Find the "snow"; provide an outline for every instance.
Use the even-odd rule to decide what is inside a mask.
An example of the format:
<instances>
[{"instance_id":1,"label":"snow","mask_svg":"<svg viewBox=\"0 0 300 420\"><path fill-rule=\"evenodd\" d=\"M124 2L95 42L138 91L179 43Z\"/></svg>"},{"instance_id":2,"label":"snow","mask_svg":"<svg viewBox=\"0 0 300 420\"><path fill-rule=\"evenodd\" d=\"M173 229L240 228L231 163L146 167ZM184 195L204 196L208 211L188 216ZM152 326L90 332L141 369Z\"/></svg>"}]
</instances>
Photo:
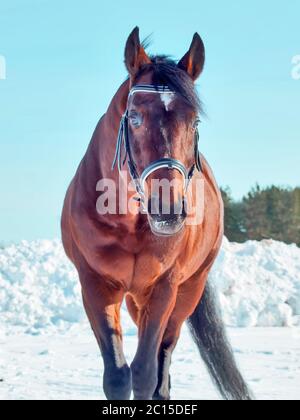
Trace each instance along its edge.
<instances>
[{"instance_id":1,"label":"snow","mask_svg":"<svg viewBox=\"0 0 300 420\"><path fill-rule=\"evenodd\" d=\"M0 299L1 327L8 332L13 332L16 326L24 332L34 334L54 330L64 330L74 323L81 321L84 314L81 306L80 287L75 270L65 256L60 240L43 240L31 242L23 241L19 244L6 247L0 251Z\"/></svg>"},{"instance_id":2,"label":"snow","mask_svg":"<svg viewBox=\"0 0 300 420\"><path fill-rule=\"evenodd\" d=\"M0 399L99 399L104 399L102 384L103 364L94 338L88 324L84 323L75 325L64 333L34 336L27 334L11 335L0 338ZM242 372L257 399L274 400L300 399L300 329L288 328L245 328L243 329L229 329L230 337ZM172 379L172 399L193 399L210 400L219 398L194 345L185 327L173 356L171 371ZM136 335L125 336L124 346L127 362L131 363L136 347Z\"/></svg>"},{"instance_id":3,"label":"snow","mask_svg":"<svg viewBox=\"0 0 300 420\"><path fill-rule=\"evenodd\" d=\"M254 242L250 241L244 244L230 243L224 238L221 251L210 276L211 283L215 286L227 325L235 327L276 327L300 325L300 249L295 246L273 241ZM16 330L32 334L45 334L45 332L64 331L74 324L81 322L85 317L82 307L79 282L76 271L65 255L60 240L41 240L32 242L23 241L0 249L0 328L7 333L12 333ZM132 334L132 328L129 316L123 307L123 322L126 334Z\"/></svg>"},{"instance_id":4,"label":"snow","mask_svg":"<svg viewBox=\"0 0 300 420\"><path fill-rule=\"evenodd\" d=\"M24 241L20 243L0 247L0 399L93 399L104 398L101 381L103 367L97 346L82 307L79 283L75 269L67 259L59 240L41 240L32 242ZM224 237L222 249L210 276L210 281L214 286L221 304L224 318L228 326L236 356L250 386L259 399L300 399L300 249L293 245L288 245L270 240L261 242L250 241L244 244L229 243ZM173 398L196 399L214 399L218 397L185 326L173 358L172 370ZM123 306L122 318L125 352L129 363L133 358L137 344L136 329Z\"/></svg>"},{"instance_id":5,"label":"snow","mask_svg":"<svg viewBox=\"0 0 300 420\"><path fill-rule=\"evenodd\" d=\"M243 244L230 243L224 238L222 249L213 269L211 279L217 291L222 307L225 321L227 325L238 327L279 327L300 325L300 249L295 245L287 245L283 243L270 240L266 240L261 242L249 241Z\"/></svg>"}]
</instances>

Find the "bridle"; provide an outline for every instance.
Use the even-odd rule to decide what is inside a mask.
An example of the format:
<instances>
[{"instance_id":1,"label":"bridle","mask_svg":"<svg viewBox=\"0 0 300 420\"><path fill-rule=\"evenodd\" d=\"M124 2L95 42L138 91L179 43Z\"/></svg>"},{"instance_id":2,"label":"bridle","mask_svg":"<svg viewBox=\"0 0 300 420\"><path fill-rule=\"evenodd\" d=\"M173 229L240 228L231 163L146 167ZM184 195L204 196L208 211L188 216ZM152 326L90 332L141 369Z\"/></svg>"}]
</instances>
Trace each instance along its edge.
<instances>
[{"instance_id":1,"label":"bridle","mask_svg":"<svg viewBox=\"0 0 300 420\"><path fill-rule=\"evenodd\" d=\"M125 112L121 119L118 135L115 154L112 166L112 171L118 163L118 170L121 171L123 166L127 160L127 162L131 178L134 183L136 190L140 197L139 200L144 201L145 193L145 185L148 177L157 170L162 168L175 169L181 173L185 181L185 193L186 193L190 182L195 172L195 170L202 171L202 167L199 149L198 147L199 135L197 124L195 127L194 148L195 158L195 162L190 169L187 169L183 163L176 159L170 158L163 158L150 163L139 176L136 165L132 156L128 131L128 106L129 98L136 93L163 93L174 94L176 93L166 86L142 85L137 85L132 87L129 93L127 103L127 107ZM125 151L125 155L122 158L122 147Z\"/></svg>"}]
</instances>

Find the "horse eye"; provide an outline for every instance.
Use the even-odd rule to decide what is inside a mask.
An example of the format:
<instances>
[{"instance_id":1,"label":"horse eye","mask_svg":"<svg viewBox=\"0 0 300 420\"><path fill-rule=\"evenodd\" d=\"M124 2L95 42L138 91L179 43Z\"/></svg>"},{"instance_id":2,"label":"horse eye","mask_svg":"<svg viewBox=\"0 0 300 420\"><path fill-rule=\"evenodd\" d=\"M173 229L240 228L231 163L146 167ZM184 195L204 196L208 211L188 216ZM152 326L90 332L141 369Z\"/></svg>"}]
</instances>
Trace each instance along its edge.
<instances>
[{"instance_id":1,"label":"horse eye","mask_svg":"<svg viewBox=\"0 0 300 420\"><path fill-rule=\"evenodd\" d=\"M191 129L196 130L198 126L201 122L202 121L198 118L193 122L192 127L193 128Z\"/></svg>"},{"instance_id":2,"label":"horse eye","mask_svg":"<svg viewBox=\"0 0 300 420\"><path fill-rule=\"evenodd\" d=\"M142 125L142 121L143 121L142 117L139 113L135 112L131 112L129 115L129 119L132 125L136 128L140 127Z\"/></svg>"},{"instance_id":3,"label":"horse eye","mask_svg":"<svg viewBox=\"0 0 300 420\"><path fill-rule=\"evenodd\" d=\"M193 127L196 128L197 128L200 123L201 125L201 121L200 118L197 118L194 122Z\"/></svg>"}]
</instances>

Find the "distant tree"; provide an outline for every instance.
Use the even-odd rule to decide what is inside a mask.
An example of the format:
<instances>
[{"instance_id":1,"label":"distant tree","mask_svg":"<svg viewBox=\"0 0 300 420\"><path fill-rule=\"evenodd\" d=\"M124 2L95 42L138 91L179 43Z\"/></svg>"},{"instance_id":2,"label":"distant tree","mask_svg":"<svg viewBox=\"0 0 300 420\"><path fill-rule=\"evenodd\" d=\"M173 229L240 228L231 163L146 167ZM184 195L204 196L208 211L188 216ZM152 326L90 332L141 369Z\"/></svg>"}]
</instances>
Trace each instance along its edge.
<instances>
[{"instance_id":1,"label":"distant tree","mask_svg":"<svg viewBox=\"0 0 300 420\"><path fill-rule=\"evenodd\" d=\"M292 212L292 195L290 190L280 188L273 186L267 188L262 191L258 185L243 199L244 223L248 238L259 240L269 238L281 241L287 241L288 237L287 234L291 220Z\"/></svg>"},{"instance_id":2,"label":"distant tree","mask_svg":"<svg viewBox=\"0 0 300 420\"><path fill-rule=\"evenodd\" d=\"M225 227L225 234L230 241L242 242L248 239L259 240L270 238L288 243L295 243L300 247L300 188L291 189L273 186L262 189L258 184L240 201L234 201L228 188L221 189L224 205L225 213L224 217Z\"/></svg>"},{"instance_id":3,"label":"distant tree","mask_svg":"<svg viewBox=\"0 0 300 420\"><path fill-rule=\"evenodd\" d=\"M224 230L225 235L230 241L235 242L243 242L247 239L245 234L245 230L243 228L243 217L242 215L243 211L241 202L235 202L232 198L230 189L228 188L221 188L221 191L224 204L224 226L225 232Z\"/></svg>"},{"instance_id":4,"label":"distant tree","mask_svg":"<svg viewBox=\"0 0 300 420\"><path fill-rule=\"evenodd\" d=\"M295 188L292 192L292 209L291 213L292 213L291 219L292 219L290 224L288 227L288 241L291 242L295 242L299 247L300 245L300 188Z\"/></svg>"}]
</instances>

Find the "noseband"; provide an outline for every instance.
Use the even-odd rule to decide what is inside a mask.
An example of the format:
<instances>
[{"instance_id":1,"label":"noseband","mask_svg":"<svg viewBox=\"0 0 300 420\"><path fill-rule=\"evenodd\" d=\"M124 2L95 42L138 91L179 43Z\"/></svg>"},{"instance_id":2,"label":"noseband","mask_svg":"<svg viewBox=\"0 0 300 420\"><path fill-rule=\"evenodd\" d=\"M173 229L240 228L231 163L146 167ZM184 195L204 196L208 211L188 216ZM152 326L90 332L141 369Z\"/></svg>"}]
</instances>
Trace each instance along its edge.
<instances>
[{"instance_id":1,"label":"noseband","mask_svg":"<svg viewBox=\"0 0 300 420\"><path fill-rule=\"evenodd\" d=\"M171 169L175 169L181 173L185 181L185 193L187 190L190 182L195 172L195 169L202 172L200 153L198 148L199 134L197 126L195 128L194 148L195 154L195 162L191 168L187 169L183 163L176 159L170 158L165 158L157 160L149 164L139 177L136 165L132 156L128 132L128 101L127 104L127 108L121 120L119 130L115 154L112 166L112 171L115 167L117 163L120 172L123 166L127 160L127 162L131 178L134 183L136 190L142 201L145 195L145 186L147 178L153 173L159 169L164 168ZM136 93L164 93L175 94L175 92L171 90L166 86L142 85L136 85L129 91L128 99ZM126 150L123 158L122 156L122 149Z\"/></svg>"}]
</instances>

